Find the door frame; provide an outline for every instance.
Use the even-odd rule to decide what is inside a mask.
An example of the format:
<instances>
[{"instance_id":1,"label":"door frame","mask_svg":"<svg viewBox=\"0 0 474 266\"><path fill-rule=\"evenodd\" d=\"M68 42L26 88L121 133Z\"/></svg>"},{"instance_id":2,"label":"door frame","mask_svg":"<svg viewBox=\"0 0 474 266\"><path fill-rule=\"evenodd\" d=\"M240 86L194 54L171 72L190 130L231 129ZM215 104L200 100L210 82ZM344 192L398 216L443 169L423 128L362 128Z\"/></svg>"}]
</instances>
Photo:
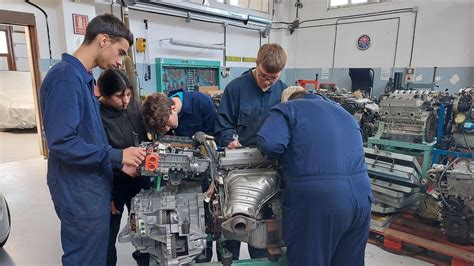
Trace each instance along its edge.
<instances>
[{"instance_id":1,"label":"door frame","mask_svg":"<svg viewBox=\"0 0 474 266\"><path fill-rule=\"evenodd\" d=\"M34 97L36 121L37 125L38 136L40 140L40 154L47 158L48 154L48 150L45 136L44 135L44 131L41 107L39 99L40 99L39 94L41 82L41 76L39 66L40 53L39 52L39 45L35 18L34 14L7 10L0 10L0 24L23 26L27 28L25 32L26 36L30 70Z\"/></svg>"}]
</instances>

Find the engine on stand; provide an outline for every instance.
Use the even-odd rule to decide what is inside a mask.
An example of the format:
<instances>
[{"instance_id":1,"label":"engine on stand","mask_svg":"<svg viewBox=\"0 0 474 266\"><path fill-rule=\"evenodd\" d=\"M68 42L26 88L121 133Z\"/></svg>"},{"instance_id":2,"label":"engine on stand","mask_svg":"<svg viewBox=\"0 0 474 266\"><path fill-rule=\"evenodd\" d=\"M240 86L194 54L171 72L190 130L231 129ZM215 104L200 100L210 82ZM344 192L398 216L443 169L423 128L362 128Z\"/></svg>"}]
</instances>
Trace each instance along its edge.
<instances>
[{"instance_id":1,"label":"engine on stand","mask_svg":"<svg viewBox=\"0 0 474 266\"><path fill-rule=\"evenodd\" d=\"M472 160L457 158L447 165L434 164L429 173L427 193L435 198L437 202L437 207L438 219L441 223L442 230L447 236L450 241L462 244L474 243L474 161Z\"/></svg>"},{"instance_id":2,"label":"engine on stand","mask_svg":"<svg viewBox=\"0 0 474 266\"><path fill-rule=\"evenodd\" d=\"M146 159L140 169L141 175L153 177L158 188L149 190L143 190L132 199L131 208L128 223L119 235L119 242L131 242L142 253L148 253L159 261L161 265L180 265L192 262L206 248L205 214L201 183L208 178L212 160L203 154L191 139L183 138L174 138L162 139L159 143L146 142L140 145L146 149Z\"/></svg>"},{"instance_id":3,"label":"engine on stand","mask_svg":"<svg viewBox=\"0 0 474 266\"><path fill-rule=\"evenodd\" d=\"M141 167L141 174L152 177L157 185L155 189L142 191L133 198L128 223L119 235L119 242L131 242L141 253L148 253L162 265L180 265L194 262L206 249L206 240L209 236L218 241L218 251L223 259L223 263L232 263L232 254L224 247L224 240L240 240L258 248L267 248L274 250L283 244L281 233L281 208L280 175L274 162L266 160L256 148L247 148L217 152L213 140L202 132L198 132L193 139L176 137L166 137L155 143L142 143L147 153L145 161ZM276 259L279 254L272 253Z\"/></svg>"},{"instance_id":4,"label":"engine on stand","mask_svg":"<svg viewBox=\"0 0 474 266\"><path fill-rule=\"evenodd\" d=\"M415 143L428 143L434 141L436 134L437 119L436 118L436 105L444 93L436 91L426 90L400 90L381 97L380 103L380 116L383 126L380 138L384 139L401 141Z\"/></svg>"}]
</instances>

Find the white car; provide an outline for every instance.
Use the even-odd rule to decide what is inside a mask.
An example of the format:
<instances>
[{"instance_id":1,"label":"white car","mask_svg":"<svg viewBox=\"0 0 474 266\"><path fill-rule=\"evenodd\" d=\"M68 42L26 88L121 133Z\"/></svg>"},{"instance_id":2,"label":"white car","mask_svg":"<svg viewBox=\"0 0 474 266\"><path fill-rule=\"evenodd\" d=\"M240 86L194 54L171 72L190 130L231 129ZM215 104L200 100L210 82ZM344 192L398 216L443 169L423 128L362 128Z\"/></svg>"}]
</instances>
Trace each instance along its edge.
<instances>
[{"instance_id":1,"label":"white car","mask_svg":"<svg viewBox=\"0 0 474 266\"><path fill-rule=\"evenodd\" d=\"M11 225L11 220L10 211L7 203L5 198L1 192L0 194L0 248L2 248L7 241L8 238L10 233Z\"/></svg>"}]
</instances>

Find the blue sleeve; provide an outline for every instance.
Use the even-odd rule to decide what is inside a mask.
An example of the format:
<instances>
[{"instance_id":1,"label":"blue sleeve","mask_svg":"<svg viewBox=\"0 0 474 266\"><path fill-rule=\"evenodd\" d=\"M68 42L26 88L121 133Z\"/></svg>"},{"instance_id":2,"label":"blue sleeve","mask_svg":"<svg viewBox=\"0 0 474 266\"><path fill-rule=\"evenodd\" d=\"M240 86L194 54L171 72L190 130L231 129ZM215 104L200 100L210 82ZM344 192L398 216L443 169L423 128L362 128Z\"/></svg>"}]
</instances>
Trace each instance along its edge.
<instances>
[{"instance_id":1,"label":"blue sleeve","mask_svg":"<svg viewBox=\"0 0 474 266\"><path fill-rule=\"evenodd\" d=\"M220 105L218 109L216 118L215 123L215 135L217 142L220 146L225 147L232 141L232 137L235 132L235 126L237 122L237 108L233 93L232 92L232 87L227 86L222 96Z\"/></svg>"},{"instance_id":2,"label":"blue sleeve","mask_svg":"<svg viewBox=\"0 0 474 266\"><path fill-rule=\"evenodd\" d=\"M115 163L121 163L122 159L122 150L117 149L113 149L106 143L99 145L88 143L78 135L77 130L78 126L82 119L81 115L82 109L80 102L82 99L81 88L72 82L64 81L58 81L50 85L48 93L43 95L47 99L42 99L43 103L43 115L44 125L49 151L53 155L63 160L69 164L88 166L99 166L108 159Z\"/></svg>"},{"instance_id":3,"label":"blue sleeve","mask_svg":"<svg viewBox=\"0 0 474 266\"><path fill-rule=\"evenodd\" d=\"M290 132L289 128L288 117L284 110L280 109L281 103L270 110L266 119L264 123L257 134L257 146L261 152L265 154L268 158L273 159L279 159L286 150L289 143L290 137Z\"/></svg>"},{"instance_id":4,"label":"blue sleeve","mask_svg":"<svg viewBox=\"0 0 474 266\"><path fill-rule=\"evenodd\" d=\"M203 128L202 130L208 135L214 135L214 129L215 125L216 113L213 101L212 100L209 96L205 95L204 96L204 100L201 107L202 109L202 114Z\"/></svg>"}]
</instances>

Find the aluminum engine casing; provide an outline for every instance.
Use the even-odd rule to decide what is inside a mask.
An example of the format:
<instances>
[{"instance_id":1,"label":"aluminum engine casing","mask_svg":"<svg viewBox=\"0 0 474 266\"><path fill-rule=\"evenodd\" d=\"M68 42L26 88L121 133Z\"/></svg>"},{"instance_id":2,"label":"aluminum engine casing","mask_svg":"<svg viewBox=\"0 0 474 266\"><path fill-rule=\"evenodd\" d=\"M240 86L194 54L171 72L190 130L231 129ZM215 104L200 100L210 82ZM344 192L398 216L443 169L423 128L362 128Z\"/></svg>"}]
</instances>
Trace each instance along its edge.
<instances>
[{"instance_id":1,"label":"aluminum engine casing","mask_svg":"<svg viewBox=\"0 0 474 266\"><path fill-rule=\"evenodd\" d=\"M441 94L441 92L417 90L401 90L382 97L379 111L381 120L384 124L383 131L381 138L385 139L416 143L429 142L434 141L436 130L436 113L433 105Z\"/></svg>"},{"instance_id":2,"label":"aluminum engine casing","mask_svg":"<svg viewBox=\"0 0 474 266\"><path fill-rule=\"evenodd\" d=\"M141 165L140 170L142 176L149 176L161 181L162 185L159 191L153 189L139 192L132 200L130 214L127 224L118 237L120 242L131 242L141 253L148 253L159 261L160 265L180 265L193 262L202 252L206 247L206 229L204 204L202 190L202 181L209 178L209 169L212 161L200 151L199 145L189 138L175 137L167 137L156 143L145 142L140 145L146 150L145 162Z\"/></svg>"},{"instance_id":3,"label":"aluminum engine casing","mask_svg":"<svg viewBox=\"0 0 474 266\"><path fill-rule=\"evenodd\" d=\"M128 223L124 230L119 235L120 242L131 242L141 253L148 253L157 258L161 265L181 265L190 263L198 256L202 253L206 246L205 220L203 199L201 194L202 189L200 185L182 183L179 189L170 189L166 188L162 191L153 191L155 190L142 191L133 198Z\"/></svg>"}]
</instances>

